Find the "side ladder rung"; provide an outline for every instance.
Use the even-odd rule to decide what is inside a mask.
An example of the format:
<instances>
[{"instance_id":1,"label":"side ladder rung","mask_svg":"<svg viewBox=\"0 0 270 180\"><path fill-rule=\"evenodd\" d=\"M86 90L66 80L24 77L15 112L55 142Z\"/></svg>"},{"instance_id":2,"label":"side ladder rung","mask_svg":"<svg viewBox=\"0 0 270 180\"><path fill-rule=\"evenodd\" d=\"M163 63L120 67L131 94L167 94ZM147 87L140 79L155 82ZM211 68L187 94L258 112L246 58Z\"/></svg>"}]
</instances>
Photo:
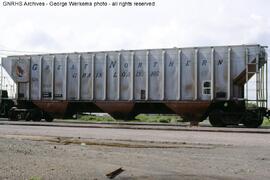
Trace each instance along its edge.
<instances>
[{"instance_id":1,"label":"side ladder rung","mask_svg":"<svg viewBox=\"0 0 270 180\"><path fill-rule=\"evenodd\" d=\"M254 72L250 71L246 73L250 74L259 73L256 71Z\"/></svg>"}]
</instances>

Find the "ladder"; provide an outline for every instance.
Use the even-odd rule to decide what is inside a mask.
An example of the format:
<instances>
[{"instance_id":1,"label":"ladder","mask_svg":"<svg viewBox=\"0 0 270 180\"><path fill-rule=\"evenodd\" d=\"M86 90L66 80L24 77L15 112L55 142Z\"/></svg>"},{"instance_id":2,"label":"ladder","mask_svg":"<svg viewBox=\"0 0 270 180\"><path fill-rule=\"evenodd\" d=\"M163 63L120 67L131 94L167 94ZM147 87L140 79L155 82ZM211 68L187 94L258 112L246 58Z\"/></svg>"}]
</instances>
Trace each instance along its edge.
<instances>
[{"instance_id":1,"label":"ladder","mask_svg":"<svg viewBox=\"0 0 270 180\"><path fill-rule=\"evenodd\" d=\"M267 88L268 76L267 78L268 73L268 69L267 58L265 59L260 59L258 54L255 59L256 60L252 60L252 62L250 62L249 57L249 53L248 48L245 48L245 55L246 75L246 93L245 91L246 99L245 97L246 103L255 103L257 108L258 107L262 107L267 108L268 86ZM249 80L255 74L256 84L255 88L256 94L255 93L256 99L249 99L249 93L250 89ZM246 107L249 108L251 104L246 104Z\"/></svg>"}]
</instances>

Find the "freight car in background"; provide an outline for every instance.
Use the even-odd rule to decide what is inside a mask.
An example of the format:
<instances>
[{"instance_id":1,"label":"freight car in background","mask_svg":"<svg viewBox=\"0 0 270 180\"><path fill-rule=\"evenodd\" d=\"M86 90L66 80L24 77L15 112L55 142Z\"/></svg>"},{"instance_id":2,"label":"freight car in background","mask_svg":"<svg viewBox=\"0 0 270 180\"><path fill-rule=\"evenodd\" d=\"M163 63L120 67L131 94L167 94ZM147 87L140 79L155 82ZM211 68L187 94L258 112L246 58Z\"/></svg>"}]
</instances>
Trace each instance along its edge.
<instances>
[{"instance_id":1,"label":"freight car in background","mask_svg":"<svg viewBox=\"0 0 270 180\"><path fill-rule=\"evenodd\" d=\"M210 122L214 126L221 126L243 124L248 127L259 127L262 123L264 116L268 116L267 103L267 54L264 46L256 45L241 45L235 46L192 47L186 48L155 49L76 53L50 54L11 56L2 59L2 65L17 85L17 106L11 109L9 116L11 120L17 120L20 116L27 120L39 121L43 118L48 121L52 121L56 117L66 117L81 112L105 112L117 119L131 119L141 113L165 113L178 114L188 121L202 121L208 117ZM249 88L256 89L255 98L250 101L249 94ZM247 82L252 76L256 76L256 83L253 87ZM247 105L251 103L255 103L251 108Z\"/></svg>"},{"instance_id":2,"label":"freight car in background","mask_svg":"<svg viewBox=\"0 0 270 180\"><path fill-rule=\"evenodd\" d=\"M8 96L8 91L6 90L0 90L0 116L2 118L7 118L8 116L9 110L15 105L13 100Z\"/></svg>"}]
</instances>

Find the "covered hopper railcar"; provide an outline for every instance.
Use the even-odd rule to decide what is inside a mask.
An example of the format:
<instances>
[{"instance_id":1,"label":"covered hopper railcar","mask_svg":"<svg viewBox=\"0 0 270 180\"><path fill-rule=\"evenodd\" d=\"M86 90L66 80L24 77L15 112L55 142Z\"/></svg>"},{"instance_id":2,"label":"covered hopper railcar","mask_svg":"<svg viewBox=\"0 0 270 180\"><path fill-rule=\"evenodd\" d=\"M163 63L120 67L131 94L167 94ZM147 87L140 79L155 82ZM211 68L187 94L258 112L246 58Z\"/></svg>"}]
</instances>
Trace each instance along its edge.
<instances>
[{"instance_id":1,"label":"covered hopper railcar","mask_svg":"<svg viewBox=\"0 0 270 180\"><path fill-rule=\"evenodd\" d=\"M70 116L79 112L105 112L116 118L127 119L133 118L140 113L170 113L177 114L189 121L202 121L208 117L213 126L223 126L242 123L249 127L257 127L262 123L263 117L267 115L267 77L265 72L267 60L267 55L263 46L257 45L240 45L234 46L198 47L142 50L129 50L98 52L51 54L12 56L2 59L3 67L17 84L17 107L10 110L10 118L16 120L19 114L29 120L39 121L42 117L49 121L56 117ZM252 87L256 89L254 102L255 106L249 107L249 87L247 82L252 76L256 76L256 84Z\"/></svg>"}]
</instances>

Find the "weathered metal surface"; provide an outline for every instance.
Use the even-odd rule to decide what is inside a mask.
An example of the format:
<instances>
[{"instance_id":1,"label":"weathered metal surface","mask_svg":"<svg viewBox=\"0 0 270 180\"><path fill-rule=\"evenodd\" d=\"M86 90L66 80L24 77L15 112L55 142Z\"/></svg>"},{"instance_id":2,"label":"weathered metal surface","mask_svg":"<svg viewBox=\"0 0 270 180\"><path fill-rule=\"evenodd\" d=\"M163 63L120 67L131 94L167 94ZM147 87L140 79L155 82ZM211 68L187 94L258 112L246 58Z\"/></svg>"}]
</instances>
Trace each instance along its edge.
<instances>
[{"instance_id":1,"label":"weathered metal surface","mask_svg":"<svg viewBox=\"0 0 270 180\"><path fill-rule=\"evenodd\" d=\"M135 112L136 110L134 109L135 103L131 102L126 102L120 101L122 102L109 101L105 101L103 102L96 102L95 105L104 112L109 114L116 119L133 119L135 116Z\"/></svg>"},{"instance_id":2,"label":"weathered metal surface","mask_svg":"<svg viewBox=\"0 0 270 180\"><path fill-rule=\"evenodd\" d=\"M250 62L254 61L254 58L264 50L260 45L250 45L248 46L231 46L188 48L158 49L150 50L120 51L99 52L43 55L19 56L14 56L3 59L3 65L19 85L20 98L31 100L49 99L54 100L130 100L142 101L147 100L153 101L172 100L211 100L211 93L203 93L204 89L203 84L207 81L212 82L211 87L214 86L213 99L217 98L215 93L222 92L228 96L228 90L231 84L227 77L234 79L240 75L245 69L245 49L247 48L249 53L248 57ZM233 97L243 96L233 92L231 87L229 94Z\"/></svg>"},{"instance_id":3,"label":"weathered metal surface","mask_svg":"<svg viewBox=\"0 0 270 180\"><path fill-rule=\"evenodd\" d=\"M47 112L55 113L60 114L64 114L67 108L69 103L66 101L33 101L33 105L34 104L44 111Z\"/></svg>"},{"instance_id":4,"label":"weathered metal surface","mask_svg":"<svg viewBox=\"0 0 270 180\"><path fill-rule=\"evenodd\" d=\"M167 107L168 107L176 114L178 114L184 117L189 118L195 119L198 118L198 119L204 114L206 110L209 106L212 103L209 101L182 101L180 102L169 102L165 103Z\"/></svg>"},{"instance_id":5,"label":"weathered metal surface","mask_svg":"<svg viewBox=\"0 0 270 180\"><path fill-rule=\"evenodd\" d=\"M132 111L134 107L134 103L130 102L114 102L110 101L112 102L96 102L95 104L101 109L105 112L109 113L110 114L122 112L120 113L128 113Z\"/></svg>"},{"instance_id":6,"label":"weathered metal surface","mask_svg":"<svg viewBox=\"0 0 270 180\"><path fill-rule=\"evenodd\" d=\"M102 101L119 102L131 102L127 104L133 104L136 102L165 102L175 113L192 112L201 113L209 101L217 99L222 99L226 100L244 97L242 84L234 83L241 74L245 72L246 65L245 60L247 54L248 63L252 63L257 56L261 59L266 59L265 48L259 45L241 45L236 46L198 47L143 50L129 50L101 52L77 53L12 56L3 59L3 66L11 76L18 84L18 99L44 102L45 100L48 107L58 109L58 106L65 106L64 103L55 103L59 101L98 102L97 105L106 112L110 112L118 109L123 112L131 111L132 106L125 106L114 104L102 105ZM177 104L171 103L167 103L172 101L191 101L188 103ZM193 101L206 101L206 103L196 105Z\"/></svg>"}]
</instances>

